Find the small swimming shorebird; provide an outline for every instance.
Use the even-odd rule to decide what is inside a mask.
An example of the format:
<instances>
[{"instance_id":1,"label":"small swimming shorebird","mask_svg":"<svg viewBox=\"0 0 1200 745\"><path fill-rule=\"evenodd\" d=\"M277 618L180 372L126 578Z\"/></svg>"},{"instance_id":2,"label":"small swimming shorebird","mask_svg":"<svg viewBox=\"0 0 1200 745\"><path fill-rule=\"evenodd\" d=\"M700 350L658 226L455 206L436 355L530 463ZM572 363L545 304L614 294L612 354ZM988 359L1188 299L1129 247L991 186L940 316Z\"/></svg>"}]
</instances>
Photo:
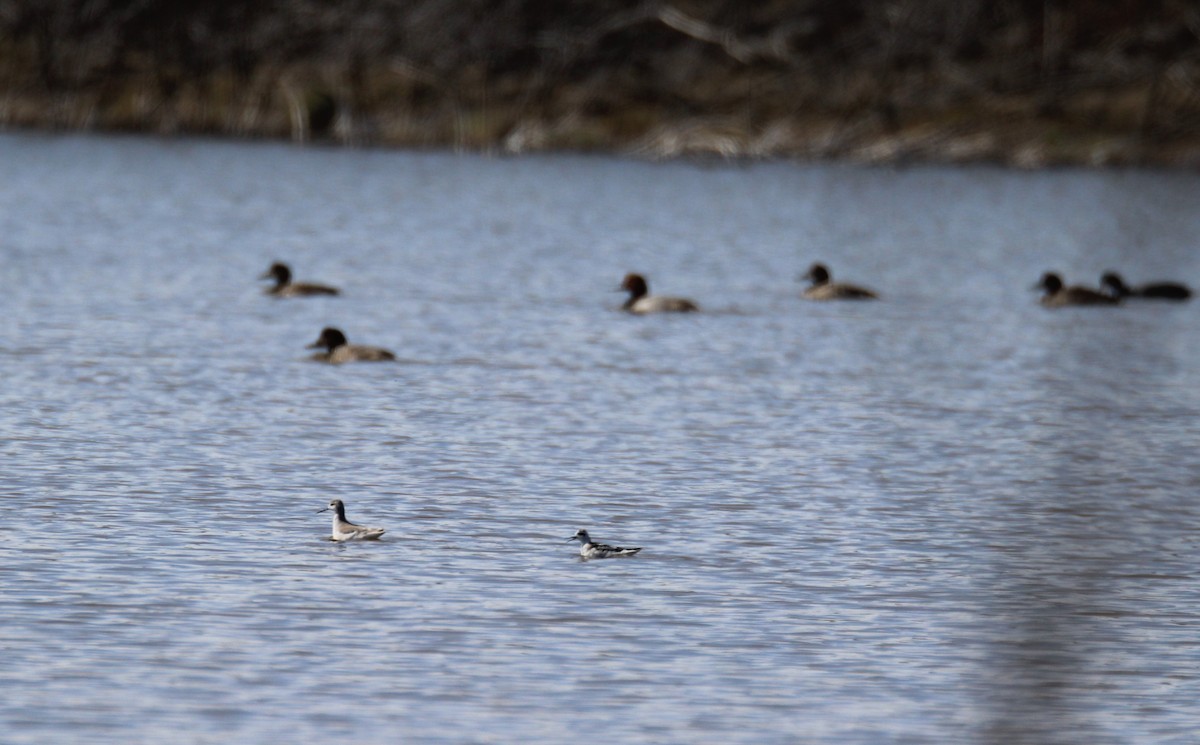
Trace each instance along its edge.
<instances>
[{"instance_id":1,"label":"small swimming shorebird","mask_svg":"<svg viewBox=\"0 0 1200 745\"><path fill-rule=\"evenodd\" d=\"M632 556L641 551L641 547L629 548L618 547L593 542L586 529L578 529L575 534L565 541L579 540L581 544L580 555L583 559L593 559Z\"/></svg>"},{"instance_id":2,"label":"small swimming shorebird","mask_svg":"<svg viewBox=\"0 0 1200 745\"><path fill-rule=\"evenodd\" d=\"M361 526L350 522L346 519L344 503L338 499L331 500L327 507L317 511L319 513L332 510L335 514L332 519L332 534L329 540L336 541L365 540L378 540L386 531L381 528Z\"/></svg>"}]
</instances>

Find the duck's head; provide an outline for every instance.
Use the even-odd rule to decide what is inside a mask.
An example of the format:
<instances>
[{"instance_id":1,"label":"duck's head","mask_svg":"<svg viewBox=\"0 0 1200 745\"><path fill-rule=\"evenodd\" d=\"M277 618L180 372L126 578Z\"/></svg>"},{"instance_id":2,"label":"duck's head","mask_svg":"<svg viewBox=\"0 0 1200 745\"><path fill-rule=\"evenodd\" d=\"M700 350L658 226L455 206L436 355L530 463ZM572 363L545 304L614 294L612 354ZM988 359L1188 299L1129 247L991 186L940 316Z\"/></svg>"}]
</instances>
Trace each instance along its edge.
<instances>
[{"instance_id":1,"label":"duck's head","mask_svg":"<svg viewBox=\"0 0 1200 745\"><path fill-rule=\"evenodd\" d=\"M820 285L828 283L831 279L831 275L826 266L820 263L813 263L802 278L809 281L815 285Z\"/></svg>"},{"instance_id":2,"label":"duck's head","mask_svg":"<svg viewBox=\"0 0 1200 745\"><path fill-rule=\"evenodd\" d=\"M619 290L627 291L635 298L644 296L648 294L648 283L642 275L635 273L628 273L624 278Z\"/></svg>"},{"instance_id":3,"label":"duck's head","mask_svg":"<svg viewBox=\"0 0 1200 745\"><path fill-rule=\"evenodd\" d=\"M1034 289L1040 289L1049 294L1055 294L1063 288L1063 283L1061 278L1057 273L1051 272L1047 272L1042 275L1040 280L1034 287Z\"/></svg>"},{"instance_id":4,"label":"duck's head","mask_svg":"<svg viewBox=\"0 0 1200 745\"><path fill-rule=\"evenodd\" d=\"M310 349L324 347L330 352L340 346L347 344L347 340L344 334L338 329L331 327L327 327L322 330L318 339L305 347Z\"/></svg>"},{"instance_id":5,"label":"duck's head","mask_svg":"<svg viewBox=\"0 0 1200 745\"><path fill-rule=\"evenodd\" d=\"M274 262L264 274L259 277L260 280L273 279L280 285L285 285L291 281L291 272L289 267L285 264L281 262Z\"/></svg>"},{"instance_id":6,"label":"duck's head","mask_svg":"<svg viewBox=\"0 0 1200 745\"><path fill-rule=\"evenodd\" d=\"M1120 275L1112 271L1108 271L1103 274L1101 278L1101 284L1106 287L1111 289L1114 295L1123 297L1132 294L1131 290Z\"/></svg>"}]
</instances>

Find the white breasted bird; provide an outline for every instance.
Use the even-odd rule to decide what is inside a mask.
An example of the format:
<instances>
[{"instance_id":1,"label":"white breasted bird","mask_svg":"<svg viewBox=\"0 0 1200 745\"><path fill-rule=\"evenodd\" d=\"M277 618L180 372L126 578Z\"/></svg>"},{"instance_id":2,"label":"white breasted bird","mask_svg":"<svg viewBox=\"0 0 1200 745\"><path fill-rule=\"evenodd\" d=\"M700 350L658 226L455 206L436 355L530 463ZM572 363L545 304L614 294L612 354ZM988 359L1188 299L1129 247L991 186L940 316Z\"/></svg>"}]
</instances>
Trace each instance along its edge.
<instances>
[{"instance_id":1,"label":"white breasted bird","mask_svg":"<svg viewBox=\"0 0 1200 745\"><path fill-rule=\"evenodd\" d=\"M330 501L327 507L317 511L319 513L333 510L334 514L332 518L332 534L329 540L336 541L367 540L378 540L386 531L382 528L361 526L350 522L346 519L344 503L339 498Z\"/></svg>"},{"instance_id":2,"label":"white breasted bird","mask_svg":"<svg viewBox=\"0 0 1200 745\"><path fill-rule=\"evenodd\" d=\"M584 559L595 559L633 556L642 550L641 547L627 548L608 545L593 542L589 535L587 530L581 528L571 537L567 541L577 540L581 543L580 556Z\"/></svg>"}]
</instances>

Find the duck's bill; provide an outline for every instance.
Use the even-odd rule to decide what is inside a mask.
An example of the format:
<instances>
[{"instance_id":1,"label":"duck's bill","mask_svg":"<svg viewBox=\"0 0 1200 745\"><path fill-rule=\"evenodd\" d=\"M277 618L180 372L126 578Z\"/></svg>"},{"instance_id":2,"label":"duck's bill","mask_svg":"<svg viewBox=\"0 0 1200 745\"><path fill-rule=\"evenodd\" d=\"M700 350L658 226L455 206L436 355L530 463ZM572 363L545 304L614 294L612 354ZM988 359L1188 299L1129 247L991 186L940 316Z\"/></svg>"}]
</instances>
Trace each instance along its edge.
<instances>
[{"instance_id":1,"label":"duck's bill","mask_svg":"<svg viewBox=\"0 0 1200 745\"><path fill-rule=\"evenodd\" d=\"M319 348L324 346L320 339L305 346L306 349L310 349Z\"/></svg>"}]
</instances>

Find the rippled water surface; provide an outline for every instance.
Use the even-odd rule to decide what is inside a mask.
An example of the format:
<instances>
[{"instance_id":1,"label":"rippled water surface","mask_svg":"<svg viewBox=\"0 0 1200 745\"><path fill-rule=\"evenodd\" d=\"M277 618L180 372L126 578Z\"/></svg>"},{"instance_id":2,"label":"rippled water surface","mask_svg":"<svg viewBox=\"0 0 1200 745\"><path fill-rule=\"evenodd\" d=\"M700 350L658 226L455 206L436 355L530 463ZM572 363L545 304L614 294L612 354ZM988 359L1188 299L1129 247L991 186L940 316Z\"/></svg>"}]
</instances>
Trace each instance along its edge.
<instances>
[{"instance_id":1,"label":"rippled water surface","mask_svg":"<svg viewBox=\"0 0 1200 745\"><path fill-rule=\"evenodd\" d=\"M1133 281L1172 277L1200 285L1200 175L1183 173L694 164L567 156L512 159L175 140L0 136L0 229L5 321L0 327L0 481L9 515L0 537L0 739L7 745L55 742L184 743L509 743L619 740L628 743L1192 743L1200 726L1200 505L1198 302L1045 311L1028 288L1048 268L1092 285L1110 267ZM884 295L878 303L806 304L794 279L815 259ZM303 348L326 324L397 353L396 364L319 365ZM696 298L702 314L630 318L613 289L629 270L646 273L654 291ZM275 259L290 261L298 277L342 286L341 298L272 300L254 279ZM381 543L331 544L324 504L343 498L352 520L388 528ZM566 538L581 526L604 541L646 548L633 560L581 562Z\"/></svg>"}]
</instances>

